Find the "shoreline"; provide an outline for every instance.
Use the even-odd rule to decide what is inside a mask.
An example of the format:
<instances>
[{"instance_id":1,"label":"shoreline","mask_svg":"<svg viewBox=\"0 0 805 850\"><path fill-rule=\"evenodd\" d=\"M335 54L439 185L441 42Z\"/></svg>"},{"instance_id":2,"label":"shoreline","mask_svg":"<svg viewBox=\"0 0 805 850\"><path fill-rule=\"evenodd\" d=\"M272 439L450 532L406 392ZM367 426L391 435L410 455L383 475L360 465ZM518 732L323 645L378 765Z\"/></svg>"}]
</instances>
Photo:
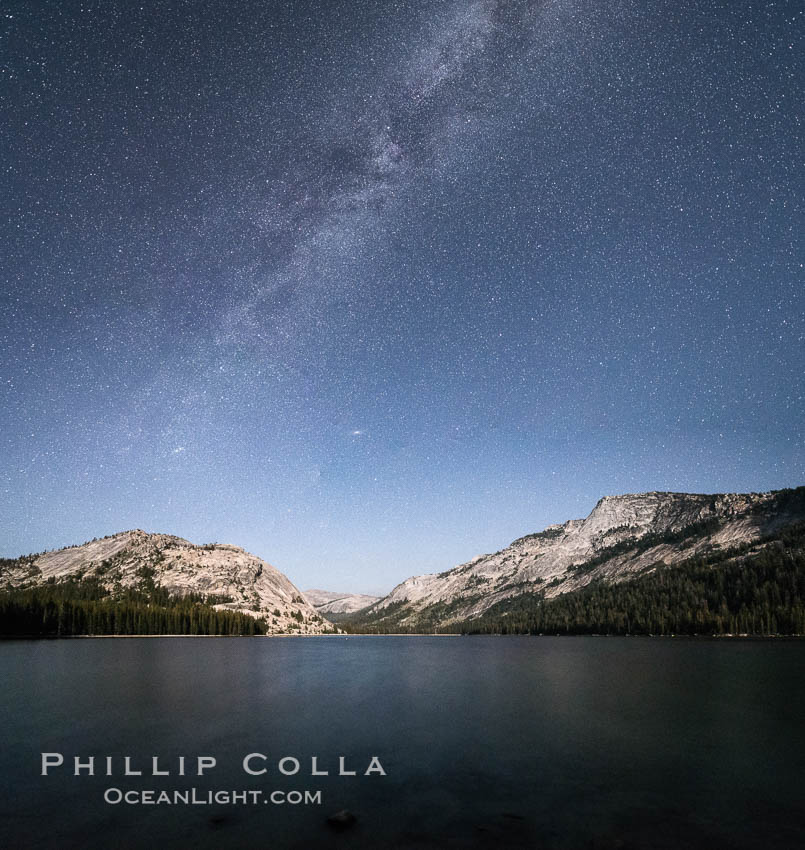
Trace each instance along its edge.
<instances>
[{"instance_id":1,"label":"shoreline","mask_svg":"<svg viewBox=\"0 0 805 850\"><path fill-rule=\"evenodd\" d=\"M19 640L53 640L100 639L132 639L187 638L191 639L202 638L232 639L299 638L415 638L424 637L457 638L463 637L482 638L623 638L689 640L741 640L790 641L805 640L805 634L697 634L693 635L677 634L578 634L549 633L533 635L521 634L403 633L373 634L369 633L351 634L290 634L251 635L197 634L132 634L128 635L110 634L50 635L0 635L0 642Z\"/></svg>"}]
</instances>

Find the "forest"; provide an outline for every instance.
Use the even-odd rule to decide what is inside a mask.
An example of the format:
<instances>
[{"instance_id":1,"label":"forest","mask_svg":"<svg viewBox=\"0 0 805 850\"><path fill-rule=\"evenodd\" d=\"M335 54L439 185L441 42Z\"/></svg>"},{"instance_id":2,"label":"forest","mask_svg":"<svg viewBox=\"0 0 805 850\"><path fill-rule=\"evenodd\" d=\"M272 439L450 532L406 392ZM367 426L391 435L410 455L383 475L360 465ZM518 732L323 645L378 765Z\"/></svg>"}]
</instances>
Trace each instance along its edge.
<instances>
[{"instance_id":1,"label":"forest","mask_svg":"<svg viewBox=\"0 0 805 850\"><path fill-rule=\"evenodd\" d=\"M0 592L0 633L4 636L33 636L54 637L91 634L100 635L257 635L266 633L265 621L240 613L216 609L213 605L227 600L194 594L175 596L154 585L151 570L143 568L138 586L111 592L96 577L80 578L57 582L51 580L41 585L20 589L8 588Z\"/></svg>"},{"instance_id":2,"label":"forest","mask_svg":"<svg viewBox=\"0 0 805 850\"><path fill-rule=\"evenodd\" d=\"M464 633L593 634L805 634L805 532L801 528L753 553L724 559L723 554L694 558L674 566L657 566L651 573L629 581L615 584L596 581L579 590L546 600L541 594L527 594L492 607L480 618L462 623L457 630Z\"/></svg>"},{"instance_id":3,"label":"forest","mask_svg":"<svg viewBox=\"0 0 805 850\"><path fill-rule=\"evenodd\" d=\"M386 607L383 620L374 623L368 619L339 623L345 630L355 632L428 632L474 634L575 634L714 635L736 634L767 635L805 635L805 522L783 528L768 539L692 558L672 566L659 564L629 580L615 583L596 580L575 591L546 599L544 589L529 591L497 603L476 619L450 622L451 615L466 605L466 598L424 609L413 623L401 619L411 613L401 605Z\"/></svg>"}]
</instances>

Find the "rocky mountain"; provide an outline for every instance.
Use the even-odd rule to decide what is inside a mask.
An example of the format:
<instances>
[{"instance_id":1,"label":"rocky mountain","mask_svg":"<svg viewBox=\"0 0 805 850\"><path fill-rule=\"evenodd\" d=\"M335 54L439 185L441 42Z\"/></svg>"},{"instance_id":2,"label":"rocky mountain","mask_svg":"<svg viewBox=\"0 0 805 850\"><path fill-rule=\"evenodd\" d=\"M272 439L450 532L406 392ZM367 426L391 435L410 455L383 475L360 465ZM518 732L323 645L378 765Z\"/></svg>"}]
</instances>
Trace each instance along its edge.
<instances>
[{"instance_id":1,"label":"rocky mountain","mask_svg":"<svg viewBox=\"0 0 805 850\"><path fill-rule=\"evenodd\" d=\"M351 614L361 610L379 601L380 597L360 594L350 594L314 589L304 591L304 595L317 611L325 616Z\"/></svg>"},{"instance_id":2,"label":"rocky mountain","mask_svg":"<svg viewBox=\"0 0 805 850\"><path fill-rule=\"evenodd\" d=\"M518 539L499 552L479 556L446 572L412 577L395 587L391 593L361 613L355 622L392 631L396 628L431 630L478 618L491 608L502 610L506 601L534 592L547 599L577 591L595 582L620 583L651 572L661 566L679 564L697 556L729 551L740 545L763 540L780 528L805 520L805 488L764 493L707 495L661 492L602 497L588 517L551 526Z\"/></svg>"},{"instance_id":3,"label":"rocky mountain","mask_svg":"<svg viewBox=\"0 0 805 850\"><path fill-rule=\"evenodd\" d=\"M212 601L217 610L237 612L264 619L267 633L317 634L333 629L287 578L273 566L235 546L223 544L195 545L179 537L132 530L82 544L40 554L0 562L0 586L18 589L68 580L97 580L115 597L128 590L139 590L145 586L161 588L175 598L196 594Z\"/></svg>"}]
</instances>

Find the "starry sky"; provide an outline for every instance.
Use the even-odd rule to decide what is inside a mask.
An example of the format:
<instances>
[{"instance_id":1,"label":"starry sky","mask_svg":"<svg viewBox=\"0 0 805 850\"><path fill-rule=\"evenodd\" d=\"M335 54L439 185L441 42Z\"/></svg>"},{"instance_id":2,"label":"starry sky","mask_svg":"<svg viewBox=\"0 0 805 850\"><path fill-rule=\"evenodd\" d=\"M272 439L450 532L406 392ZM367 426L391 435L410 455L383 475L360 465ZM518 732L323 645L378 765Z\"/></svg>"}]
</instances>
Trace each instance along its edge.
<instances>
[{"instance_id":1,"label":"starry sky","mask_svg":"<svg viewBox=\"0 0 805 850\"><path fill-rule=\"evenodd\" d=\"M765 490L805 484L805 282L802 96L805 79L805 11L800 0L169 0L5 0L0 6L0 158L2 305L0 313L0 555L50 549L135 527L243 546L283 570L298 587L382 593L412 574L441 571L552 523L586 515L602 495L657 490L708 492Z\"/></svg>"}]
</instances>

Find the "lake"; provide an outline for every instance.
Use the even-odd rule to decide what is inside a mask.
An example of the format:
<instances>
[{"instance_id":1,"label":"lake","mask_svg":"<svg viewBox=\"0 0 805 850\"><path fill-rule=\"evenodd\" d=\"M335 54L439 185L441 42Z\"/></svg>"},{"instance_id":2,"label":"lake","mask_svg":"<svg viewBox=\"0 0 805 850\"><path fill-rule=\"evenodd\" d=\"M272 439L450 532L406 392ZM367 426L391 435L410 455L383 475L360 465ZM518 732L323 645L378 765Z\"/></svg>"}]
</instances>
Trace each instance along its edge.
<instances>
[{"instance_id":1,"label":"lake","mask_svg":"<svg viewBox=\"0 0 805 850\"><path fill-rule=\"evenodd\" d=\"M1 846L13 848L543 848L551 850L657 848L786 848L805 846L805 641L576 637L346 637L299 638L168 638L7 641L0 644L0 720L3 729ZM236 803L192 803L192 788L200 801L218 792L243 794ZM41 753L61 754L65 762L41 775ZM344 809L356 816L353 825L330 825L327 818ZM198 756L214 758L216 765L197 776ZM125 756L143 776L123 776ZM95 770L74 775L75 756ZM168 776L152 776L153 756ZM249 768L268 772L250 776L242 766L250 753ZM179 776L179 756L185 757L185 776Z\"/></svg>"}]
</instances>

